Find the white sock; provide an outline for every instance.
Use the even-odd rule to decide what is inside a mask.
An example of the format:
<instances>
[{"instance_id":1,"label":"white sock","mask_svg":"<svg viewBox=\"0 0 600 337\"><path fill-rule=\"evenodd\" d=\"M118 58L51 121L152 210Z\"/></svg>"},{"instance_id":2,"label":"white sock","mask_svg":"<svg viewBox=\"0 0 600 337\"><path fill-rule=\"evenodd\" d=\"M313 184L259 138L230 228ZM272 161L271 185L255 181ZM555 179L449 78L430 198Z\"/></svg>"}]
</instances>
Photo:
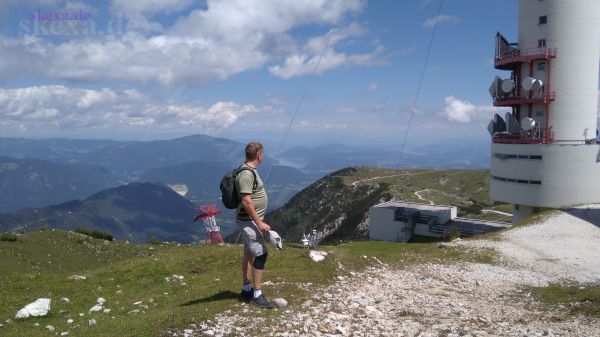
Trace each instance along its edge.
<instances>
[{"instance_id":1,"label":"white sock","mask_svg":"<svg viewBox=\"0 0 600 337\"><path fill-rule=\"evenodd\" d=\"M257 298L261 296L262 295L262 291L259 289L255 290L254 291L254 298Z\"/></svg>"},{"instance_id":2,"label":"white sock","mask_svg":"<svg viewBox=\"0 0 600 337\"><path fill-rule=\"evenodd\" d=\"M252 290L251 287L250 283L244 283L242 287L242 290L246 292L248 292Z\"/></svg>"}]
</instances>

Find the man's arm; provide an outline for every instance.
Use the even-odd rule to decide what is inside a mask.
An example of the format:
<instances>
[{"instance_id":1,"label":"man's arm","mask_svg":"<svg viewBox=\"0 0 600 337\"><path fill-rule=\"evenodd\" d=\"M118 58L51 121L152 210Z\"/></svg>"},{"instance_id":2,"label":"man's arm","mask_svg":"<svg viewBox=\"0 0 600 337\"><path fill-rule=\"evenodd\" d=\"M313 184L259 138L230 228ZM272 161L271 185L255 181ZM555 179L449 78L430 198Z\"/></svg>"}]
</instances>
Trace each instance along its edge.
<instances>
[{"instance_id":1,"label":"man's arm","mask_svg":"<svg viewBox=\"0 0 600 337\"><path fill-rule=\"evenodd\" d=\"M241 194L241 202L242 206L246 212L255 223L258 229L262 232L266 232L271 229L269 225L260 219L257 213L254 205L251 198L251 194Z\"/></svg>"}]
</instances>

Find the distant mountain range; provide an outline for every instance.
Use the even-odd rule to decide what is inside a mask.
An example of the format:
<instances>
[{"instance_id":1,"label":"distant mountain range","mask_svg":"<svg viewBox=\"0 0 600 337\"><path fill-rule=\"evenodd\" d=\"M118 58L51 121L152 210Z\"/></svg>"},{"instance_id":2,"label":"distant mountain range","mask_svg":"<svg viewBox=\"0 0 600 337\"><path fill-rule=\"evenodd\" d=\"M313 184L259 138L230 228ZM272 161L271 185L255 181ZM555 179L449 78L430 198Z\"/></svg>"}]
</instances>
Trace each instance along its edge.
<instances>
[{"instance_id":1,"label":"distant mountain range","mask_svg":"<svg viewBox=\"0 0 600 337\"><path fill-rule=\"evenodd\" d=\"M84 164L59 164L47 161L34 159L19 159L0 156L0 184L2 193L0 193L0 213L13 212L24 207L39 207L75 199L85 198L98 191L118 185L116 178L105 169L101 167Z\"/></svg>"},{"instance_id":2,"label":"distant mountain range","mask_svg":"<svg viewBox=\"0 0 600 337\"><path fill-rule=\"evenodd\" d=\"M81 201L77 200L42 208L32 208L24 209L12 215L0 215L0 231L28 231L40 226L69 230L82 226L109 232L119 239L125 239L136 242L147 242L151 236L155 236L162 241L193 242L204 237L204 224L191 222L197 213L194 204L182 197L167 186L148 183L132 183L127 185L105 190Z\"/></svg>"},{"instance_id":3,"label":"distant mountain range","mask_svg":"<svg viewBox=\"0 0 600 337\"><path fill-rule=\"evenodd\" d=\"M455 140L440 144L433 144L421 146L412 146L402 153L400 149L387 146L383 147L364 146L360 147L337 144L329 144L311 147L307 146L296 146L280 154L277 159L284 163L297 167L315 179L319 178L328 173L347 167L360 165L390 168L425 168L444 169L453 168L476 169L485 169L489 167L490 156L488 143L483 142L463 141Z\"/></svg>"}]
</instances>

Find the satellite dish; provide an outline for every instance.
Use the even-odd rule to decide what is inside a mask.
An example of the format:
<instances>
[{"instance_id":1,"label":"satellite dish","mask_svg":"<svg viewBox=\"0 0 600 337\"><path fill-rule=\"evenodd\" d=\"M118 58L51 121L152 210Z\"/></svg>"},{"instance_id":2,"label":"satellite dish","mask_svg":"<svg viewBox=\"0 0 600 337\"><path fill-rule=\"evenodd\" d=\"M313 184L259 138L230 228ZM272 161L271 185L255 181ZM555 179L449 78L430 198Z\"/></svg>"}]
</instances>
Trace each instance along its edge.
<instances>
[{"instance_id":1,"label":"satellite dish","mask_svg":"<svg viewBox=\"0 0 600 337\"><path fill-rule=\"evenodd\" d=\"M512 134L521 132L521 126L517 119L509 112L505 113L505 118L507 125L508 132Z\"/></svg>"},{"instance_id":2,"label":"satellite dish","mask_svg":"<svg viewBox=\"0 0 600 337\"><path fill-rule=\"evenodd\" d=\"M534 119L527 117L526 117L521 120L521 128L524 130L528 131L534 128L536 123Z\"/></svg>"},{"instance_id":3,"label":"satellite dish","mask_svg":"<svg viewBox=\"0 0 600 337\"><path fill-rule=\"evenodd\" d=\"M497 91L496 89L497 87L495 79L491 84L488 90L492 98L495 98L497 95Z\"/></svg>"},{"instance_id":4,"label":"satellite dish","mask_svg":"<svg viewBox=\"0 0 600 337\"><path fill-rule=\"evenodd\" d=\"M494 116L494 120L496 128L495 127L495 132L503 132L507 131L506 123L500 115L496 114Z\"/></svg>"},{"instance_id":5,"label":"satellite dish","mask_svg":"<svg viewBox=\"0 0 600 337\"><path fill-rule=\"evenodd\" d=\"M531 91L532 90L534 92L538 92L543 86L543 82L541 80L537 80L537 78L532 85Z\"/></svg>"},{"instance_id":6,"label":"satellite dish","mask_svg":"<svg viewBox=\"0 0 600 337\"><path fill-rule=\"evenodd\" d=\"M501 85L501 89L503 93L507 94L511 92L514 89L515 85L513 80L511 79L506 79L502 81Z\"/></svg>"},{"instance_id":7,"label":"satellite dish","mask_svg":"<svg viewBox=\"0 0 600 337\"><path fill-rule=\"evenodd\" d=\"M489 92L492 98L495 98L499 96L500 92L500 84L502 80L501 79L499 76L495 76L495 77L489 88Z\"/></svg>"},{"instance_id":8,"label":"satellite dish","mask_svg":"<svg viewBox=\"0 0 600 337\"><path fill-rule=\"evenodd\" d=\"M489 124L488 123L487 129L490 135L493 136L495 132L496 126L496 124L493 119L492 119Z\"/></svg>"},{"instance_id":9,"label":"satellite dish","mask_svg":"<svg viewBox=\"0 0 600 337\"><path fill-rule=\"evenodd\" d=\"M536 81L536 79L531 77L525 77L522 82L521 84L523 89L527 91L531 91L534 84Z\"/></svg>"}]
</instances>

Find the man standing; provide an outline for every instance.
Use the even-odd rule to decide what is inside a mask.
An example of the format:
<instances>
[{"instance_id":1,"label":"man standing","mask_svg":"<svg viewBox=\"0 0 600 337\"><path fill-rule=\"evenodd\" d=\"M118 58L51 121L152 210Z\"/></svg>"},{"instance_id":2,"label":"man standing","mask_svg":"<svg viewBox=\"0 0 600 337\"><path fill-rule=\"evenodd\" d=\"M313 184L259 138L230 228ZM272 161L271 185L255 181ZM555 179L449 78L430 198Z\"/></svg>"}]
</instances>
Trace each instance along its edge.
<instances>
[{"instance_id":1,"label":"man standing","mask_svg":"<svg viewBox=\"0 0 600 337\"><path fill-rule=\"evenodd\" d=\"M235 177L235 185L241 202L236 211L236 221L244 241L244 253L242 259L242 265L243 283L241 295L242 299L251 301L260 308L273 308L274 304L267 300L261 290L261 284L268 253L263 233L268 233L270 226L262 220L267 208L268 199L263 183L256 170L264 158L264 150L263 145L257 142L250 142L246 147L245 151L246 159L241 168L248 168L240 171ZM252 288L250 282L251 278L254 284Z\"/></svg>"}]
</instances>

